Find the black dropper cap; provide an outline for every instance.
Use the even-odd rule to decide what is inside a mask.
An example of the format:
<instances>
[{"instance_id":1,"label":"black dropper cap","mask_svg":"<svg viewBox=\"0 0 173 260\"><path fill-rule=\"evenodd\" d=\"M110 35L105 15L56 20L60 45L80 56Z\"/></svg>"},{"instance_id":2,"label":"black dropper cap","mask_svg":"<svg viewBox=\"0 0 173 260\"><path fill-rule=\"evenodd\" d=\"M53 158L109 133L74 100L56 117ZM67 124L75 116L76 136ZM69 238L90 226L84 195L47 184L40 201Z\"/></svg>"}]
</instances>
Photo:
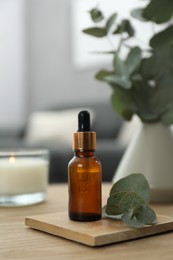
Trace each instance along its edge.
<instances>
[{"instance_id":1,"label":"black dropper cap","mask_svg":"<svg viewBox=\"0 0 173 260\"><path fill-rule=\"evenodd\" d=\"M85 111L81 111L78 115L78 132L90 132L91 128L90 130L90 114L86 109Z\"/></svg>"},{"instance_id":2,"label":"black dropper cap","mask_svg":"<svg viewBox=\"0 0 173 260\"><path fill-rule=\"evenodd\" d=\"M96 133L90 130L90 113L86 110L84 111L80 111L78 115L78 131L73 133L73 143L72 145L74 150L95 150L96 148Z\"/></svg>"}]
</instances>

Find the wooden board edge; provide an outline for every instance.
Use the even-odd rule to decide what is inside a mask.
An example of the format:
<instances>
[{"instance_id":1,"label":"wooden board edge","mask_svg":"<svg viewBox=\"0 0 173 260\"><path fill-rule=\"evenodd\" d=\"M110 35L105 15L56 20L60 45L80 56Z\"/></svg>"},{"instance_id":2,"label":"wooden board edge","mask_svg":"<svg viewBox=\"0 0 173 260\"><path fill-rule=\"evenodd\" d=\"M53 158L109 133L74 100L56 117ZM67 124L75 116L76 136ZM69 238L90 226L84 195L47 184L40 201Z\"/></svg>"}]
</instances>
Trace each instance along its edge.
<instances>
[{"instance_id":1,"label":"wooden board edge","mask_svg":"<svg viewBox=\"0 0 173 260\"><path fill-rule=\"evenodd\" d=\"M151 225L141 228L137 229L133 229L133 233L131 228L125 231L123 231L123 236L122 238L122 233L116 234L115 233L93 237L87 234L75 231L75 232L72 231L67 228L62 227L54 225L38 219L40 215L28 217L25 218L25 225L31 228L41 231L63 238L89 246L96 247L122 242L128 241L136 239L159 234L167 232L173 230L173 217L166 216L157 214L157 217L165 218L167 219L162 222L157 224L152 226ZM57 214L55 213L49 213L52 214ZM63 214L62 211L61 214ZM50 214L45 214L48 215Z\"/></svg>"},{"instance_id":2,"label":"wooden board edge","mask_svg":"<svg viewBox=\"0 0 173 260\"><path fill-rule=\"evenodd\" d=\"M25 225L29 227L37 230L42 231L46 233L70 240L74 242L76 242L87 245L88 246L96 246L96 242L95 238L83 233L82 235L81 233L76 231L75 233L76 235L74 240L74 232L72 235L71 233L68 229L62 228L55 225L46 223L46 222L35 220L29 217L26 217L25 220ZM47 228L45 227L49 226L49 232ZM63 236L59 234L63 232Z\"/></svg>"},{"instance_id":3,"label":"wooden board edge","mask_svg":"<svg viewBox=\"0 0 173 260\"><path fill-rule=\"evenodd\" d=\"M133 233L131 229L130 229L123 232L123 239L122 237L122 233L110 234L102 236L96 237L95 240L95 246L100 246L117 243L122 242L124 242L134 240L139 238L143 238L151 236L156 235L162 234L171 231L173 231L173 222L165 222L167 223L163 223L157 224L157 229L156 229L155 225L151 226L146 226L142 228L137 229L133 229ZM159 228L161 229L158 230L158 227Z\"/></svg>"}]
</instances>

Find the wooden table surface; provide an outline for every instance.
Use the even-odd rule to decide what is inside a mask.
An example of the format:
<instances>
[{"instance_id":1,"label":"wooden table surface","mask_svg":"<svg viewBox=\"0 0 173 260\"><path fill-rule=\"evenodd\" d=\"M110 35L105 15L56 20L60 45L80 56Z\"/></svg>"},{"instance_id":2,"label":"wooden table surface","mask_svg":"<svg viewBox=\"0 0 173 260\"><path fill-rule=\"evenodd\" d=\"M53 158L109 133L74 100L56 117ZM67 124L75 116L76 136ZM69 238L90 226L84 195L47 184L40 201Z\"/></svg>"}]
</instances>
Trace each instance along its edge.
<instances>
[{"instance_id":1,"label":"wooden table surface","mask_svg":"<svg viewBox=\"0 0 173 260\"><path fill-rule=\"evenodd\" d=\"M54 259L87 259L85 260L96 259L98 260L103 259L115 259L119 260L124 259L132 260L139 259L139 260L146 259L148 260L153 259L173 259L173 232L169 232L164 234L149 237L126 242L94 248L90 247L74 242L38 231L29 228L25 226L24 221L26 216L63 211L67 210L68 192L66 184L61 184L57 185L50 185L48 189L48 198L46 202L32 206L11 208L0 207L0 260L8 259L19 260L31 259L35 260ZM159 214L169 215L173 217L173 204L156 205L156 204L151 207ZM107 198L112 184L103 184L103 204L105 204Z\"/></svg>"}]
</instances>

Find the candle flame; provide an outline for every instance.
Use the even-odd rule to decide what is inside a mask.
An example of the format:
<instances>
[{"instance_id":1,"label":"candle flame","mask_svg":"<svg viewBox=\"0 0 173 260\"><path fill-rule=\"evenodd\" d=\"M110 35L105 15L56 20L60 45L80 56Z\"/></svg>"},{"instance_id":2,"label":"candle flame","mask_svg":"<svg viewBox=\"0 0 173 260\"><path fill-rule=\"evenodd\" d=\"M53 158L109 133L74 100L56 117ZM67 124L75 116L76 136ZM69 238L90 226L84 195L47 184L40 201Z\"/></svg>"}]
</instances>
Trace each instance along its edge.
<instances>
[{"instance_id":1,"label":"candle flame","mask_svg":"<svg viewBox=\"0 0 173 260\"><path fill-rule=\"evenodd\" d=\"M17 159L13 156L12 155L9 159L10 164L11 163L14 163L16 160Z\"/></svg>"}]
</instances>

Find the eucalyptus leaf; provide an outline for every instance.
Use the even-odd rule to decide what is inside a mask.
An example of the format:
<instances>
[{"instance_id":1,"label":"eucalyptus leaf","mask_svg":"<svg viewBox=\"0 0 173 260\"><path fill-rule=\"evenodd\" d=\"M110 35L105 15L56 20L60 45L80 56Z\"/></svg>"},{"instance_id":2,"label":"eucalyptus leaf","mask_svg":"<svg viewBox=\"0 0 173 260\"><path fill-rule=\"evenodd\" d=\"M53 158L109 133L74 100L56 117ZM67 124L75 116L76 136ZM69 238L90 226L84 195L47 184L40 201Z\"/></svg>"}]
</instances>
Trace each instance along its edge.
<instances>
[{"instance_id":1,"label":"eucalyptus leaf","mask_svg":"<svg viewBox=\"0 0 173 260\"><path fill-rule=\"evenodd\" d=\"M104 79L108 84L115 84L120 86L124 88L125 89L130 89L132 85L132 84L129 78L125 76L107 75L109 76L105 76Z\"/></svg>"},{"instance_id":2,"label":"eucalyptus leaf","mask_svg":"<svg viewBox=\"0 0 173 260\"><path fill-rule=\"evenodd\" d=\"M155 212L148 206L146 205L142 205L138 210L135 215L135 216L137 220L145 225L153 225L157 223L157 220Z\"/></svg>"},{"instance_id":3,"label":"eucalyptus leaf","mask_svg":"<svg viewBox=\"0 0 173 260\"><path fill-rule=\"evenodd\" d=\"M137 19L141 21L146 21L146 20L143 16L143 10L145 9L141 8L136 8L138 9L134 9L131 11L131 15L132 17Z\"/></svg>"},{"instance_id":4,"label":"eucalyptus leaf","mask_svg":"<svg viewBox=\"0 0 173 260\"><path fill-rule=\"evenodd\" d=\"M130 210L131 212L135 212L137 210L142 206L145 205L146 201L139 195L140 193L141 189L141 185L140 187L139 185L138 190L140 190L140 191L136 192L132 191L126 192L126 193L122 198L120 202L120 203L119 207L122 213L126 213ZM145 196L147 194L146 190L145 192Z\"/></svg>"},{"instance_id":5,"label":"eucalyptus leaf","mask_svg":"<svg viewBox=\"0 0 173 260\"><path fill-rule=\"evenodd\" d=\"M164 47L162 46L165 45L173 44L173 25L172 25L170 26L164 30L160 32L153 36L151 40L150 41L150 46L154 48Z\"/></svg>"},{"instance_id":6,"label":"eucalyptus leaf","mask_svg":"<svg viewBox=\"0 0 173 260\"><path fill-rule=\"evenodd\" d=\"M157 218L155 213L150 207L146 205L142 205L136 212L135 214L132 214L130 211L125 214L123 214L122 219L127 224L131 227L136 228L140 228L145 226L146 225L155 225L157 222Z\"/></svg>"},{"instance_id":7,"label":"eucalyptus leaf","mask_svg":"<svg viewBox=\"0 0 173 260\"><path fill-rule=\"evenodd\" d=\"M124 21L123 19L122 26L124 26L125 30L124 31L128 33L129 37L130 37L134 36L135 32L131 23L129 20L125 19Z\"/></svg>"},{"instance_id":8,"label":"eucalyptus leaf","mask_svg":"<svg viewBox=\"0 0 173 260\"><path fill-rule=\"evenodd\" d=\"M88 28L83 30L83 33L87 34L91 36L98 37L98 38L105 37L107 34L107 32L105 28L95 27L91 27L93 28Z\"/></svg>"},{"instance_id":9,"label":"eucalyptus leaf","mask_svg":"<svg viewBox=\"0 0 173 260\"><path fill-rule=\"evenodd\" d=\"M122 34L124 31L124 29L120 23L116 28L116 30L114 30L113 34Z\"/></svg>"},{"instance_id":10,"label":"eucalyptus leaf","mask_svg":"<svg viewBox=\"0 0 173 260\"><path fill-rule=\"evenodd\" d=\"M122 214L114 215L108 215L106 212L107 205L105 205L102 209L102 218L108 218L116 220L121 220L122 218Z\"/></svg>"},{"instance_id":11,"label":"eucalyptus leaf","mask_svg":"<svg viewBox=\"0 0 173 260\"><path fill-rule=\"evenodd\" d=\"M120 23L114 31L113 34L121 34L125 32L130 36L128 37L130 37L134 36L135 32L129 20L126 19L122 20L121 25Z\"/></svg>"},{"instance_id":12,"label":"eucalyptus leaf","mask_svg":"<svg viewBox=\"0 0 173 260\"><path fill-rule=\"evenodd\" d=\"M158 83L156 87L155 87L153 91L155 92L151 97L149 103L153 110L153 111L157 111L157 112L159 115L160 119L163 124L172 124L173 122L173 107L172 103L173 97L173 78L169 80L171 81L166 81L164 85L164 82L163 85Z\"/></svg>"},{"instance_id":13,"label":"eucalyptus leaf","mask_svg":"<svg viewBox=\"0 0 173 260\"><path fill-rule=\"evenodd\" d=\"M161 122L165 125L169 125L173 124L173 107L171 107L161 115Z\"/></svg>"},{"instance_id":14,"label":"eucalyptus leaf","mask_svg":"<svg viewBox=\"0 0 173 260\"><path fill-rule=\"evenodd\" d=\"M152 79L155 74L155 70L156 72L154 65L155 67L155 59L153 54L152 56L151 56L148 58L144 58L141 63L141 72L140 70L142 77L143 77L148 80Z\"/></svg>"},{"instance_id":15,"label":"eucalyptus leaf","mask_svg":"<svg viewBox=\"0 0 173 260\"><path fill-rule=\"evenodd\" d=\"M113 66L116 74L120 76L126 76L128 75L127 72L126 64L121 60L117 52L114 53Z\"/></svg>"},{"instance_id":16,"label":"eucalyptus leaf","mask_svg":"<svg viewBox=\"0 0 173 260\"><path fill-rule=\"evenodd\" d=\"M107 21L106 24L105 28L107 32L109 32L114 23L117 16L117 13L115 13L111 15Z\"/></svg>"},{"instance_id":17,"label":"eucalyptus leaf","mask_svg":"<svg viewBox=\"0 0 173 260\"><path fill-rule=\"evenodd\" d=\"M129 52L125 62L127 70L128 75L130 75L134 72L135 72L136 69L140 67L142 57L141 53L141 49L138 47L133 47Z\"/></svg>"},{"instance_id":18,"label":"eucalyptus leaf","mask_svg":"<svg viewBox=\"0 0 173 260\"><path fill-rule=\"evenodd\" d=\"M158 120L159 120L159 114L158 112L152 104L151 101L153 97L154 97L156 92L155 89L150 86L149 82L145 81L146 80L141 80L139 85L139 81L133 81L133 88L131 91L131 96L133 101L137 108L136 110L136 114L140 117L143 122L154 122Z\"/></svg>"},{"instance_id":19,"label":"eucalyptus leaf","mask_svg":"<svg viewBox=\"0 0 173 260\"><path fill-rule=\"evenodd\" d=\"M139 228L144 227L144 223L139 221L140 220L136 219L136 217L131 218L133 217L130 216L132 215L127 213L122 216L122 221L123 221L127 224L128 224L129 227L135 228Z\"/></svg>"},{"instance_id":20,"label":"eucalyptus leaf","mask_svg":"<svg viewBox=\"0 0 173 260\"><path fill-rule=\"evenodd\" d=\"M95 76L96 79L99 80L104 81L106 76L113 75L114 73L114 71L101 70L98 72L97 73Z\"/></svg>"},{"instance_id":21,"label":"eucalyptus leaf","mask_svg":"<svg viewBox=\"0 0 173 260\"><path fill-rule=\"evenodd\" d=\"M111 102L113 107L117 113L118 113L128 121L131 120L132 117L135 112L136 114L137 108L135 105L128 92L124 90L117 87L113 87L113 93L111 98Z\"/></svg>"},{"instance_id":22,"label":"eucalyptus leaf","mask_svg":"<svg viewBox=\"0 0 173 260\"><path fill-rule=\"evenodd\" d=\"M117 216L122 215L122 211L120 209L118 205L113 205L107 204L106 209L105 211L108 216L112 215L116 216L119 215Z\"/></svg>"},{"instance_id":23,"label":"eucalyptus leaf","mask_svg":"<svg viewBox=\"0 0 173 260\"><path fill-rule=\"evenodd\" d=\"M96 8L94 8L89 11L91 18L93 22L97 23L103 20L104 18L104 16L102 12L98 9Z\"/></svg>"},{"instance_id":24,"label":"eucalyptus leaf","mask_svg":"<svg viewBox=\"0 0 173 260\"><path fill-rule=\"evenodd\" d=\"M122 192L117 192L109 196L108 201L107 199L107 204L105 212L107 213L105 214L112 215L119 215L123 213L122 209L120 208L121 200L122 200L125 195L126 197L127 192L125 191L120 191Z\"/></svg>"},{"instance_id":25,"label":"eucalyptus leaf","mask_svg":"<svg viewBox=\"0 0 173 260\"><path fill-rule=\"evenodd\" d=\"M143 174L131 174L126 177L121 179L115 183L110 191L110 194L107 200L107 205L104 206L102 210L102 217L106 218L110 218L116 220L121 220L131 227L136 228L140 228L146 225L152 225L156 224L157 220L156 216L154 212L148 205L149 201L150 189L147 181Z\"/></svg>"},{"instance_id":26,"label":"eucalyptus leaf","mask_svg":"<svg viewBox=\"0 0 173 260\"><path fill-rule=\"evenodd\" d=\"M133 173L119 180L113 185L111 189L110 194L111 195L117 192L123 191L130 192L134 192L140 195L140 196L144 201L147 204L149 202L150 198L150 189L149 184L147 180L144 176L143 174L137 173Z\"/></svg>"},{"instance_id":27,"label":"eucalyptus leaf","mask_svg":"<svg viewBox=\"0 0 173 260\"><path fill-rule=\"evenodd\" d=\"M163 79L167 81L168 79L172 77L173 73L173 61L172 63L173 57L173 45L167 45L160 47L153 50L153 54L147 59L142 60L141 73L145 79L151 79L153 78L156 80L159 85L163 82Z\"/></svg>"},{"instance_id":28,"label":"eucalyptus leaf","mask_svg":"<svg viewBox=\"0 0 173 260\"><path fill-rule=\"evenodd\" d=\"M143 81L141 80L143 80L142 75L141 75L137 73L138 74L133 74L131 77L131 79L134 83L135 82L139 83Z\"/></svg>"},{"instance_id":29,"label":"eucalyptus leaf","mask_svg":"<svg viewBox=\"0 0 173 260\"><path fill-rule=\"evenodd\" d=\"M102 70L98 72L95 77L99 80L104 81L113 86L114 85L122 87L125 89L129 89L131 86L131 81L125 76L117 76L116 77L115 72L103 70Z\"/></svg>"},{"instance_id":30,"label":"eucalyptus leaf","mask_svg":"<svg viewBox=\"0 0 173 260\"><path fill-rule=\"evenodd\" d=\"M171 0L153 0L149 2L149 3L146 7L143 12L143 16L146 20L153 21L159 24L167 21L172 17L173 13L173 1Z\"/></svg>"}]
</instances>

